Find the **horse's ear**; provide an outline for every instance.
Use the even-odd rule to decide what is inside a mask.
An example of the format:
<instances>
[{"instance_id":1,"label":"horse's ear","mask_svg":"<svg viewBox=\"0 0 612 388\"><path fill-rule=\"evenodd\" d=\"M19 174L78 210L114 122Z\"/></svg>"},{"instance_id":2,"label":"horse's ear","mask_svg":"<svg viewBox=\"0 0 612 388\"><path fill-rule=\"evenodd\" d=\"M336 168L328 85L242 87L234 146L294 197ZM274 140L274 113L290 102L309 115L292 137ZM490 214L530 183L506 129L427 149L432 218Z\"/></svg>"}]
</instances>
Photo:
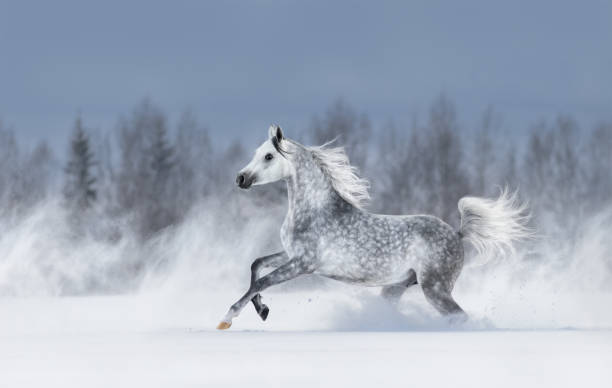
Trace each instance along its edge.
<instances>
[{"instance_id":1,"label":"horse's ear","mask_svg":"<svg viewBox=\"0 0 612 388\"><path fill-rule=\"evenodd\" d=\"M270 139L274 137L276 137L276 139L280 144L280 142L284 137L284 136L280 127L281 126L275 125L271 125L269 128L269 137Z\"/></svg>"}]
</instances>

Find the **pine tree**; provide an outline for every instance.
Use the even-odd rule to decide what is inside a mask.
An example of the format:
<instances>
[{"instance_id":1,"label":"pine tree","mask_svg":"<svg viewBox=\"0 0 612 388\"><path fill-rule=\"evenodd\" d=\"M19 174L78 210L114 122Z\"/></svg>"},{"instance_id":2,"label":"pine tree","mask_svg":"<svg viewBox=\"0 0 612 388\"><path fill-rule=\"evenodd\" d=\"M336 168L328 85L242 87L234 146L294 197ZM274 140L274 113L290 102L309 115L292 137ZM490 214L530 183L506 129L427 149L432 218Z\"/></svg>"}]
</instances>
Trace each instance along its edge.
<instances>
[{"instance_id":1,"label":"pine tree","mask_svg":"<svg viewBox=\"0 0 612 388\"><path fill-rule=\"evenodd\" d=\"M83 127L81 117L76 119L74 131L70 145L69 160L65 168L66 178L64 190L64 196L68 203L80 210L89 208L96 199L97 195L95 188L96 179L93 175L91 170L95 163L91 149L89 139Z\"/></svg>"},{"instance_id":2,"label":"pine tree","mask_svg":"<svg viewBox=\"0 0 612 388\"><path fill-rule=\"evenodd\" d=\"M169 143L167 137L167 133L165 125L164 126L163 122L152 128L150 153L151 159L151 167L156 181L165 180L169 174L170 170L174 167L174 163L173 156L174 152L173 148Z\"/></svg>"}]
</instances>

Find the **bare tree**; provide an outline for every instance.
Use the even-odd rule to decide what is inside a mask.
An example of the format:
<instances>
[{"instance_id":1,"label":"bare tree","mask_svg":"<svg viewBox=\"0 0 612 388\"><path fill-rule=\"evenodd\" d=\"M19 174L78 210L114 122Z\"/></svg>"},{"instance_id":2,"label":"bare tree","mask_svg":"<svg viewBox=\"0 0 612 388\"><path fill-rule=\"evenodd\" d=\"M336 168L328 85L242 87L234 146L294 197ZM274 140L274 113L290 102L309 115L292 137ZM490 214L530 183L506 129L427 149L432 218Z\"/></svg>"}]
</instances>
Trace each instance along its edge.
<instances>
[{"instance_id":1,"label":"bare tree","mask_svg":"<svg viewBox=\"0 0 612 388\"><path fill-rule=\"evenodd\" d=\"M121 162L118 177L118 198L121 208L135 214L138 221L138 229L143 238L150 235L177 221L173 191L177 187L172 187L171 175L175 166L173 146L168 141L167 127L165 115L159 109L146 99L135 109L130 118L121 120L119 135L119 142Z\"/></svg>"},{"instance_id":2,"label":"bare tree","mask_svg":"<svg viewBox=\"0 0 612 388\"><path fill-rule=\"evenodd\" d=\"M555 138L553 143L554 147L553 158L555 167L554 170L555 184L559 206L559 210L567 210L569 206L575 207L579 205L582 194L581 175L581 160L579 160L578 150L580 147L580 140L578 137L578 126L574 119L568 116L560 116L557 120L556 127L554 130Z\"/></svg>"},{"instance_id":3,"label":"bare tree","mask_svg":"<svg viewBox=\"0 0 612 388\"><path fill-rule=\"evenodd\" d=\"M95 173L97 180L96 184L98 201L110 217L117 215L117 171L114 158L112 140L109 133L103 133L97 132L90 135L90 142L96 156Z\"/></svg>"},{"instance_id":4,"label":"bare tree","mask_svg":"<svg viewBox=\"0 0 612 388\"><path fill-rule=\"evenodd\" d=\"M582 221L585 208L585 200L588 193L582 171L584 162L579 153L581 145L577 123L570 117L560 115L552 126L541 123L532 129L524 160L523 179L526 183L523 187L531 201L533 210L536 214L538 223L549 230L549 234L563 238L570 242L571 249L578 234L579 226Z\"/></svg>"},{"instance_id":5,"label":"bare tree","mask_svg":"<svg viewBox=\"0 0 612 388\"><path fill-rule=\"evenodd\" d=\"M553 147L554 134L549 131L545 122L541 122L532 127L526 149L522 167L522 178L524 190L528 191L527 195L531 198L532 204L537 208L546 207L548 201L541 201L547 196L551 196L548 192L552 187L553 169L552 171Z\"/></svg>"},{"instance_id":6,"label":"bare tree","mask_svg":"<svg viewBox=\"0 0 612 388\"><path fill-rule=\"evenodd\" d=\"M399 131L393 124L388 125L380 136L377 167L372 174L374 180L373 191L380 193L373 198L380 197L376 210L392 214L400 214L420 211L423 205L420 184L423 180L422 164L420 158L422 154L422 146L416 122L414 120L412 130Z\"/></svg>"},{"instance_id":7,"label":"bare tree","mask_svg":"<svg viewBox=\"0 0 612 388\"><path fill-rule=\"evenodd\" d=\"M458 199L470 192L469 182L464 164L464 156L456 118L455 108L451 101L442 94L432 104L428 126L425 133L424 143L425 151L422 156L423 170L428 172L424 175L423 186L429 194L428 206L427 210L437 215L448 222L456 222L458 218L456 208Z\"/></svg>"},{"instance_id":8,"label":"bare tree","mask_svg":"<svg viewBox=\"0 0 612 388\"><path fill-rule=\"evenodd\" d=\"M7 212L17 206L17 200L15 190L16 181L19 177L20 159L20 155L19 148L12 130L7 128L3 128L2 122L0 122L0 164L2 167L0 170L0 199L2 199L2 205L3 213Z\"/></svg>"},{"instance_id":9,"label":"bare tree","mask_svg":"<svg viewBox=\"0 0 612 388\"><path fill-rule=\"evenodd\" d=\"M315 144L322 144L337 139L339 144L345 148L350 159L353 164L364 170L368 160L368 143L371 133L371 124L366 114L359 115L340 97L329 107L322 119L314 117L309 131L310 135L310 140Z\"/></svg>"},{"instance_id":10,"label":"bare tree","mask_svg":"<svg viewBox=\"0 0 612 388\"><path fill-rule=\"evenodd\" d=\"M586 165L586 180L589 190L588 204L591 211L596 211L612 203L612 124L608 123L604 123L599 125L593 130L587 143L584 152L587 156Z\"/></svg>"},{"instance_id":11,"label":"bare tree","mask_svg":"<svg viewBox=\"0 0 612 388\"><path fill-rule=\"evenodd\" d=\"M25 161L23 178L24 180L24 191L28 196L27 207L46 198L52 189L52 185L54 178L53 174L57 163L51 150L47 143L44 140L39 142L35 148L30 153Z\"/></svg>"},{"instance_id":12,"label":"bare tree","mask_svg":"<svg viewBox=\"0 0 612 388\"><path fill-rule=\"evenodd\" d=\"M493 137L498 135L501 127L501 118L490 105L484 112L480 127L476 133L473 145L472 160L472 167L474 176L473 195L485 195L490 194L495 183L495 165L497 161L496 154L500 147L494 144Z\"/></svg>"},{"instance_id":13,"label":"bare tree","mask_svg":"<svg viewBox=\"0 0 612 388\"><path fill-rule=\"evenodd\" d=\"M176 199L175 192L180 188L172 184L172 175L174 171L175 163L174 147L169 143L166 124L164 116L160 116L153 127L147 132L149 141L148 150L150 161L150 178L148 196L149 198L147 211L145 215L145 222L144 226L152 233L156 232L174 223L178 220L175 203Z\"/></svg>"},{"instance_id":14,"label":"bare tree","mask_svg":"<svg viewBox=\"0 0 612 388\"><path fill-rule=\"evenodd\" d=\"M207 129L199 125L194 115L191 111L185 111L181 117L178 126L175 143L176 153L176 166L174 178L182 188L180 195L181 207L188 207L199 198L210 194L213 189L210 183L213 173L213 168L214 160L213 149Z\"/></svg>"},{"instance_id":15,"label":"bare tree","mask_svg":"<svg viewBox=\"0 0 612 388\"><path fill-rule=\"evenodd\" d=\"M0 163L1 167L0 172L0 216L12 216L20 214L29 209L47 196L52 182L52 172L55 167L54 159L51 151L45 142L41 142L31 151L21 149L12 130L4 127L0 121Z\"/></svg>"},{"instance_id":16,"label":"bare tree","mask_svg":"<svg viewBox=\"0 0 612 388\"><path fill-rule=\"evenodd\" d=\"M503 187L503 186L507 186L513 188L518 188L520 185L519 177L519 173L517 170L517 149L514 144L510 144L500 167L499 172L500 176L499 185Z\"/></svg>"}]
</instances>

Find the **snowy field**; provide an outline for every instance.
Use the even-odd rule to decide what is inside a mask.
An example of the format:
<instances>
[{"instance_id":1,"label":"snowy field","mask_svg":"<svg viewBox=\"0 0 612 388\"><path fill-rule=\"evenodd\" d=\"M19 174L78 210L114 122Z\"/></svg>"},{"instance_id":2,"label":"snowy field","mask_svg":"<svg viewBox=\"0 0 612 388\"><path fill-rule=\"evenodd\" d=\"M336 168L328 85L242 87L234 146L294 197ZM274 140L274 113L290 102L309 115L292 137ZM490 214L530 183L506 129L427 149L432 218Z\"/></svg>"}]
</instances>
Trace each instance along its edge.
<instances>
[{"instance_id":1,"label":"snowy field","mask_svg":"<svg viewBox=\"0 0 612 388\"><path fill-rule=\"evenodd\" d=\"M370 387L378 385L404 387L412 385L470 387L482 386L501 387L606 387L612 377L612 331L605 329L565 328L503 329L484 319L461 328L448 327L422 304L409 300L418 299L416 289L402 307L416 309L418 314L400 314L369 292L351 292L347 294L324 292L273 294L265 298L272 310L267 323L260 322L250 306L228 331L216 331L214 312L224 313L221 304L200 304L202 311L196 311L199 297L180 301L158 295L105 297L5 299L0 304L3 315L0 339L0 382L2 387L245 387L298 387L337 386ZM357 308L356 300L366 303Z\"/></svg>"},{"instance_id":2,"label":"snowy field","mask_svg":"<svg viewBox=\"0 0 612 388\"><path fill-rule=\"evenodd\" d=\"M404 387L413 385L474 387L479 386L508 387L605 387L610 382L612 359L612 333L608 331L527 331L427 332L255 332L248 331L218 332L206 330L175 329L159 331L72 334L68 333L3 338L0 353L3 387L39 387L46 386L69 387L103 387L272 386L300 387L337 386L369 387L378 385Z\"/></svg>"},{"instance_id":3,"label":"snowy field","mask_svg":"<svg viewBox=\"0 0 612 388\"><path fill-rule=\"evenodd\" d=\"M470 387L609 387L612 376L612 286L608 224L594 224L574 248L575 256L564 261L554 245L536 261L528 256L507 258L480 266L472 257L455 284L454 297L472 319L461 327L449 326L425 300L418 285L409 289L396 307L381 299L376 288L364 288L306 277L266 290L262 295L271 312L264 323L249 305L226 332L214 329L231 304L241 296L249 282L249 267L254 257L270 252L260 246L270 228L261 228L266 219L253 217L240 233L244 240L195 214L194 219L143 247L127 242L110 246L96 241L77 244L63 238L53 223L44 220L58 216L41 214L0 235L0 388L9 387L318 387L435 386ZM67 296L70 290L80 290L93 280L111 290L120 264L137 255L174 258L143 278L138 287L110 296Z\"/></svg>"}]
</instances>

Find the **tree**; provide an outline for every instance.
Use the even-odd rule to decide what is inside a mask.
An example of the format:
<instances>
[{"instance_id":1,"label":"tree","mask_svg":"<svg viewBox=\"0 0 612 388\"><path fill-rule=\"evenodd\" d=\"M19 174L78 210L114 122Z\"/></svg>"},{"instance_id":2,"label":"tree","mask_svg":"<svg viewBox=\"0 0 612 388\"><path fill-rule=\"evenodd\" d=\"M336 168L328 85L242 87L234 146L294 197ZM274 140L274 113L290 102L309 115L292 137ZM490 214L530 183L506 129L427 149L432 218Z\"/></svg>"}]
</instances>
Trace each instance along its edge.
<instances>
[{"instance_id":1,"label":"tree","mask_svg":"<svg viewBox=\"0 0 612 388\"><path fill-rule=\"evenodd\" d=\"M175 141L175 148L176 152L175 161L176 165L174 170L173 179L183 188L180 192L179 206L187 211L192 204L202 197L210 194L214 189L211 184L211 180L214 173L213 169L214 159L212 146L207 129L199 125L194 115L191 111L184 112L179 121Z\"/></svg>"},{"instance_id":2,"label":"tree","mask_svg":"<svg viewBox=\"0 0 612 388\"><path fill-rule=\"evenodd\" d=\"M577 151L580 147L580 140L578 137L579 128L575 120L568 116L559 116L554 129L554 149L553 153L555 185L560 212L566 211L570 207L576 208L581 202L580 200L582 195L581 174L582 164Z\"/></svg>"},{"instance_id":3,"label":"tree","mask_svg":"<svg viewBox=\"0 0 612 388\"><path fill-rule=\"evenodd\" d=\"M167 130L164 116L160 116L154 122L153 127L147 132L149 144L148 148L150 161L150 181L148 185L150 189L147 194L149 194L148 210L145 216L145 224L148 228L150 232L156 232L176 222L178 218L176 203L177 198L174 194L182 188L173 185L171 180L173 171L176 164L174 158L174 149L168 140Z\"/></svg>"},{"instance_id":4,"label":"tree","mask_svg":"<svg viewBox=\"0 0 612 388\"><path fill-rule=\"evenodd\" d=\"M380 136L378 159L373 175L376 181L372 188L379 193L380 201L377 201L377 210L390 214L403 214L420 211L422 205L420 184L423 180L423 172L421 166L422 145L416 121L414 121L411 130L398 131L394 124L389 124Z\"/></svg>"},{"instance_id":5,"label":"tree","mask_svg":"<svg viewBox=\"0 0 612 388\"><path fill-rule=\"evenodd\" d=\"M472 155L472 161L474 178L473 195L483 195L490 194L495 180L495 175L496 151L500 147L493 143L492 135L498 134L501 124L501 118L490 105L484 112L482 118L481 125L475 136L474 147Z\"/></svg>"},{"instance_id":6,"label":"tree","mask_svg":"<svg viewBox=\"0 0 612 388\"><path fill-rule=\"evenodd\" d=\"M421 156L421 167L424 174L423 186L429 196L426 210L440 217L447 222L458 221L457 203L459 199L470 192L469 182L464 165L464 155L453 103L443 95L440 95L431 106L428 126L425 128L424 141L424 150Z\"/></svg>"},{"instance_id":7,"label":"tree","mask_svg":"<svg viewBox=\"0 0 612 388\"><path fill-rule=\"evenodd\" d=\"M582 147L577 124L570 116L559 116L551 126L543 122L532 128L525 156L523 174L525 183L523 186L537 216L538 225L549 229L551 234L570 242L569 248L573 249L579 230L579 226L582 221L589 189L584 179L583 169L584 161L577 151Z\"/></svg>"},{"instance_id":8,"label":"tree","mask_svg":"<svg viewBox=\"0 0 612 388\"><path fill-rule=\"evenodd\" d=\"M41 141L29 154L24 163L22 178L23 184L23 191L26 195L27 199L25 205L30 206L46 198L50 190L51 183L55 181L53 174L56 170L56 163L53 154L51 150L45 141Z\"/></svg>"},{"instance_id":9,"label":"tree","mask_svg":"<svg viewBox=\"0 0 612 388\"><path fill-rule=\"evenodd\" d=\"M83 127L81 118L79 117L75 120L75 125L69 151L69 159L65 169L66 177L64 189L64 194L66 201L77 209L82 210L90 207L97 197L97 193L95 187L96 179L92 173L92 168L95 164L93 154L91 150L89 139Z\"/></svg>"},{"instance_id":10,"label":"tree","mask_svg":"<svg viewBox=\"0 0 612 388\"><path fill-rule=\"evenodd\" d=\"M0 198L3 206L0 209L4 214L11 209L15 209L18 205L15 191L16 189L16 181L20 175L20 154L18 145L12 130L7 128L3 128L2 122L0 122L0 164L2 167L0 170Z\"/></svg>"},{"instance_id":11,"label":"tree","mask_svg":"<svg viewBox=\"0 0 612 388\"><path fill-rule=\"evenodd\" d=\"M353 109L340 97L328 108L322 120L315 116L309 131L310 135L310 139L314 144L319 145L332 140L337 139L339 145L345 148L352 164L356 165L363 171L366 167L368 156L368 143L371 133L371 124L366 114L357 115Z\"/></svg>"},{"instance_id":12,"label":"tree","mask_svg":"<svg viewBox=\"0 0 612 388\"><path fill-rule=\"evenodd\" d=\"M146 98L136 108L129 119L121 119L118 137L120 152L120 164L118 176L117 196L120 208L134 215L139 233L141 237L147 237L172 224L178 220L176 201L177 201L176 191L182 188L172 183L172 175L176 166L174 148L168 139L167 121L164 113Z\"/></svg>"},{"instance_id":13,"label":"tree","mask_svg":"<svg viewBox=\"0 0 612 388\"><path fill-rule=\"evenodd\" d=\"M519 188L519 177L517 169L517 151L515 145L512 143L506 152L504 160L500 169L500 180L498 183L502 186L507 186L511 188Z\"/></svg>"},{"instance_id":14,"label":"tree","mask_svg":"<svg viewBox=\"0 0 612 388\"><path fill-rule=\"evenodd\" d=\"M584 152L587 156L586 166L585 164L587 185L589 188L589 193L588 200L590 211L597 211L612 202L612 124L608 123L602 123L591 132L589 140L586 144Z\"/></svg>"},{"instance_id":15,"label":"tree","mask_svg":"<svg viewBox=\"0 0 612 388\"><path fill-rule=\"evenodd\" d=\"M546 122L541 122L532 127L527 145L523 162L522 174L523 188L528 192L526 193L531 199L531 203L537 208L545 207L547 201L540 203L541 200L550 196L548 192L551 189L553 173L552 169L553 147L554 134L548 130Z\"/></svg>"},{"instance_id":16,"label":"tree","mask_svg":"<svg viewBox=\"0 0 612 388\"><path fill-rule=\"evenodd\" d=\"M37 203L45 198L48 194L51 184L54 180L52 174L56 170L56 166L52 152L45 142L41 141L33 150L24 150L18 143L12 130L4 127L0 121L0 168L0 217L14 216L30 209Z\"/></svg>"}]
</instances>

